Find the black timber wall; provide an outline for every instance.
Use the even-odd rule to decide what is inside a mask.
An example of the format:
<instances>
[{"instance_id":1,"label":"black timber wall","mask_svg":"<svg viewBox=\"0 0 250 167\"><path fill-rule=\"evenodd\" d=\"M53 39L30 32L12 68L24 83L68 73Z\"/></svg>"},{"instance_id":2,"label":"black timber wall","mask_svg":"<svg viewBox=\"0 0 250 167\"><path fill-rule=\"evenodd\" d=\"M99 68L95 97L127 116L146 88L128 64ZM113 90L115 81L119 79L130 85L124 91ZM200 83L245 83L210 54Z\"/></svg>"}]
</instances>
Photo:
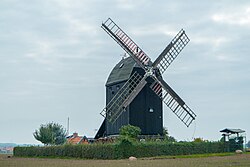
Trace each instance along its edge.
<instances>
[{"instance_id":1,"label":"black timber wall","mask_svg":"<svg viewBox=\"0 0 250 167\"><path fill-rule=\"evenodd\" d=\"M132 102L127 108L125 112L124 111L114 124L110 123L111 122L106 121L106 133L108 136L111 135L115 135L119 134L119 129L124 125L130 124L136 126L140 127L142 131L142 135L158 135L158 134L162 135L163 130L162 107L162 102L158 96L152 91L150 87L150 83L145 86ZM121 82L111 85L106 85L106 105L112 99L117 92L123 85L126 81ZM140 68L136 67L134 67L133 71L131 74L135 71L142 75L144 75L144 70Z\"/></svg>"}]
</instances>

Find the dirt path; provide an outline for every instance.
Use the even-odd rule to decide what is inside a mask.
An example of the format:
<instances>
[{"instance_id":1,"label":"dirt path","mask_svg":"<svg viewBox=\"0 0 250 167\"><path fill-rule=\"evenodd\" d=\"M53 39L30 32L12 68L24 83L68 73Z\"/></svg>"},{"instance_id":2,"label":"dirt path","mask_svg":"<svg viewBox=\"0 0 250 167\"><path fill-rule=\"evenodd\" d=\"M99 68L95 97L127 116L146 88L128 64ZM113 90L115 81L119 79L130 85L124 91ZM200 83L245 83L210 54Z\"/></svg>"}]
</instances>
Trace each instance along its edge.
<instances>
[{"instance_id":1,"label":"dirt path","mask_svg":"<svg viewBox=\"0 0 250 167\"><path fill-rule=\"evenodd\" d=\"M239 167L240 166L250 166L250 154L241 154L243 155L238 155L219 157L195 158L187 158L165 159L139 159L135 161L123 160L89 160L67 159L57 159L35 158L20 158L12 157L8 158L7 155L0 155L0 167L66 167L70 166L79 167L103 167L107 166L114 167L129 167L127 166L137 167L141 166L146 167L161 167L165 166L170 167L183 167L181 166L190 167L196 167L200 166L213 167L224 167L231 166L229 167L235 166Z\"/></svg>"}]
</instances>

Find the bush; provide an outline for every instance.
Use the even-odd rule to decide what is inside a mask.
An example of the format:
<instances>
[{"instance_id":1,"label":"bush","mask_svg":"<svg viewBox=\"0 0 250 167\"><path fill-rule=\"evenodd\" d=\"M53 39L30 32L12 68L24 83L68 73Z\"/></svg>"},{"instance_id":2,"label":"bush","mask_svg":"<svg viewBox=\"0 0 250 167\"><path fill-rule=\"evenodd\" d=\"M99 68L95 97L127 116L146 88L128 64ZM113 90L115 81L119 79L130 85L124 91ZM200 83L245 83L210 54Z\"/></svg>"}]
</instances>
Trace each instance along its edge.
<instances>
[{"instance_id":1,"label":"bush","mask_svg":"<svg viewBox=\"0 0 250 167\"><path fill-rule=\"evenodd\" d=\"M122 126L119 130L119 133L121 137L124 137L133 139L137 139L138 135L141 133L141 129L139 127L130 125L126 125Z\"/></svg>"},{"instance_id":2,"label":"bush","mask_svg":"<svg viewBox=\"0 0 250 167\"><path fill-rule=\"evenodd\" d=\"M101 144L79 145L64 145L60 146L30 147L14 147L14 156L37 157L71 157L75 158L96 159L117 159L128 158L129 156L142 157L149 157L167 155L188 155L192 154L215 153L219 153L224 152L224 147L223 143L219 142L180 142L176 143L162 142L145 142L141 143L137 142L132 142L125 138L119 142L115 144Z\"/></svg>"}]
</instances>

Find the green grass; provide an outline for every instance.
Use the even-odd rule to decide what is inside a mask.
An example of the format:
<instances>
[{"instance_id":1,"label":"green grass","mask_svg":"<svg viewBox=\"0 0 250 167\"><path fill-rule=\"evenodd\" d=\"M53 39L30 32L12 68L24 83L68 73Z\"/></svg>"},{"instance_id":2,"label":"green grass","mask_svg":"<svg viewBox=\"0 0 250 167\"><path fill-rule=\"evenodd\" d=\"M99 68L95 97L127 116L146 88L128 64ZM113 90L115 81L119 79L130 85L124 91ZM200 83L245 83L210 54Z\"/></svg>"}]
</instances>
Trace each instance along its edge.
<instances>
[{"instance_id":1,"label":"green grass","mask_svg":"<svg viewBox=\"0 0 250 167\"><path fill-rule=\"evenodd\" d=\"M147 158L141 158L144 159L169 159L184 158L199 158L214 157L227 156L231 156L236 154L234 153L211 153L207 154L200 154L184 155L168 156L159 156Z\"/></svg>"},{"instance_id":2,"label":"green grass","mask_svg":"<svg viewBox=\"0 0 250 167\"><path fill-rule=\"evenodd\" d=\"M181 166L190 167L202 166L211 167L218 166L249 167L250 165L250 154L248 153L237 155L234 153L224 153L220 154L198 154L186 156L169 156L153 157L152 159L146 158L141 158L136 161L129 161L128 159L118 160L93 160L73 159L45 158L28 158L12 157L8 158L7 155L0 155L0 167L59 167L66 167L70 166L79 167L107 167L105 166L112 167L129 167L127 166L134 167L150 167L152 166L163 167L167 165L169 167L183 167Z\"/></svg>"},{"instance_id":3,"label":"green grass","mask_svg":"<svg viewBox=\"0 0 250 167\"><path fill-rule=\"evenodd\" d=\"M176 156L179 158L201 158L208 157L223 156L228 156L235 155L235 153L213 153L209 154L198 154L188 155L184 155Z\"/></svg>"}]
</instances>

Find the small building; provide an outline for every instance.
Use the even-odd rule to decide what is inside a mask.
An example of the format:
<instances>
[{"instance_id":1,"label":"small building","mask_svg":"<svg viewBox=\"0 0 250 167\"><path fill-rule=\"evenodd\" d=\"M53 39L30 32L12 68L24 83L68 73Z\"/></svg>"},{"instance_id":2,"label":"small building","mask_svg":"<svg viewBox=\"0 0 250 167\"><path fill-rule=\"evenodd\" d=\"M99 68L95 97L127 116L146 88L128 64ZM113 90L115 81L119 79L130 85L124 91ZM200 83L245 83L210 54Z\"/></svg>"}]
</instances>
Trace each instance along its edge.
<instances>
[{"instance_id":1,"label":"small building","mask_svg":"<svg viewBox=\"0 0 250 167\"><path fill-rule=\"evenodd\" d=\"M225 151L229 151L232 152L236 150L243 150L244 139L244 135L243 134L245 131L241 129L236 129L226 128L220 131L222 134L222 140L225 144Z\"/></svg>"},{"instance_id":2,"label":"small building","mask_svg":"<svg viewBox=\"0 0 250 167\"><path fill-rule=\"evenodd\" d=\"M85 136L79 136L78 133L74 132L76 133L73 133L73 135L71 135L67 137L66 137L68 145L69 144L89 144L88 138Z\"/></svg>"}]
</instances>

